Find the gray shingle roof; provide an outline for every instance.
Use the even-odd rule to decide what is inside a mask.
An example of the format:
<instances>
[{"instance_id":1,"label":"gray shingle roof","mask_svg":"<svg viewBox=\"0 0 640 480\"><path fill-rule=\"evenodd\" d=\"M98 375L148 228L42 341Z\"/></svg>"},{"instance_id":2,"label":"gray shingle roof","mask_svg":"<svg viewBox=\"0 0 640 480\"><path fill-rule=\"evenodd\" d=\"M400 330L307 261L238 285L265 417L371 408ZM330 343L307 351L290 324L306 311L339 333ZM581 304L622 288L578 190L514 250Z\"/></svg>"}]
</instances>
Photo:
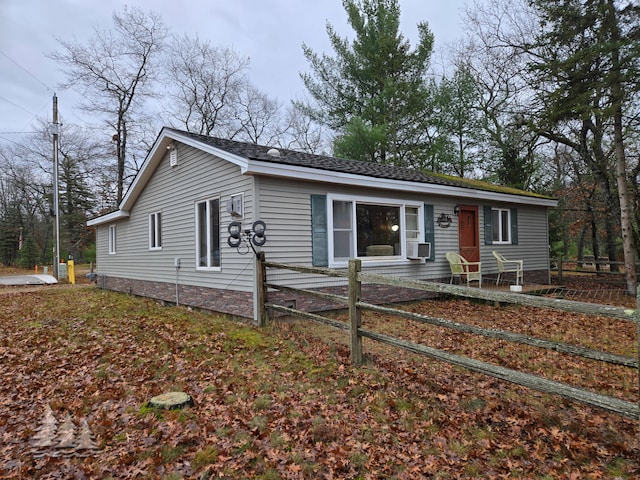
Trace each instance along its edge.
<instances>
[{"instance_id":1,"label":"gray shingle roof","mask_svg":"<svg viewBox=\"0 0 640 480\"><path fill-rule=\"evenodd\" d=\"M511 194L540 197L540 195L520 190L494 185L487 182L457 178L445 175L429 174L417 170L370 162L343 159L278 148L280 156L274 156L267 153L272 147L224 139L191 133L179 130L166 128L182 135L190 137L197 141L245 158L278 164L297 166L342 173L360 175L377 178L469 188L478 190L497 191Z\"/></svg>"}]
</instances>

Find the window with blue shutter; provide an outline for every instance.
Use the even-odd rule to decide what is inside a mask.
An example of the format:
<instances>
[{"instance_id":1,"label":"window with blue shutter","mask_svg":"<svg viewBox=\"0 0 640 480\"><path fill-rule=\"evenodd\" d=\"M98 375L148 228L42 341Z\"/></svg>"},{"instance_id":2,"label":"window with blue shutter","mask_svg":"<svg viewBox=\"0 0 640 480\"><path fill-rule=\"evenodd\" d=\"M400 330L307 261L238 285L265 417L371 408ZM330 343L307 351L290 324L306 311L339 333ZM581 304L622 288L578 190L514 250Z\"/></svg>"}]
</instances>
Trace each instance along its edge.
<instances>
[{"instance_id":1,"label":"window with blue shutter","mask_svg":"<svg viewBox=\"0 0 640 480\"><path fill-rule=\"evenodd\" d=\"M312 262L313 266L322 267L328 266L328 248L327 209L326 195L311 195L311 216L312 238Z\"/></svg>"},{"instance_id":2,"label":"window with blue shutter","mask_svg":"<svg viewBox=\"0 0 640 480\"><path fill-rule=\"evenodd\" d=\"M484 206L484 241L485 245L500 244L518 244L518 222L517 209L507 209L493 208L489 206Z\"/></svg>"},{"instance_id":3,"label":"window with blue shutter","mask_svg":"<svg viewBox=\"0 0 640 480\"><path fill-rule=\"evenodd\" d=\"M518 229L517 210L518 209L514 208L510 210L511 233L511 242L514 246L518 244Z\"/></svg>"},{"instance_id":4,"label":"window with blue shutter","mask_svg":"<svg viewBox=\"0 0 640 480\"><path fill-rule=\"evenodd\" d=\"M425 232L424 241L431 244L431 248L430 255L426 260L431 261L435 260L435 236L434 205L424 204L423 211L424 209L424 228Z\"/></svg>"},{"instance_id":5,"label":"window with blue shutter","mask_svg":"<svg viewBox=\"0 0 640 480\"><path fill-rule=\"evenodd\" d=\"M484 218L484 241L485 245L491 245L493 242L493 227L492 222L493 216L492 207L488 206L483 206Z\"/></svg>"}]
</instances>

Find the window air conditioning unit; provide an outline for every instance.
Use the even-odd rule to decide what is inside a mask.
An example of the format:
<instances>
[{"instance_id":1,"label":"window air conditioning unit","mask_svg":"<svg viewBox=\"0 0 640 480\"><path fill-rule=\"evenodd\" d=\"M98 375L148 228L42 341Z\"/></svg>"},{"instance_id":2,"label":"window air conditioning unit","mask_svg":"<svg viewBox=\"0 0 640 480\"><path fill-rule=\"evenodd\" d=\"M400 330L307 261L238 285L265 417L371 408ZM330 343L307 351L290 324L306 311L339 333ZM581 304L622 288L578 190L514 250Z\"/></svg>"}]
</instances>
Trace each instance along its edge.
<instances>
[{"instance_id":1,"label":"window air conditioning unit","mask_svg":"<svg viewBox=\"0 0 640 480\"><path fill-rule=\"evenodd\" d=\"M240 218L244 216L244 203L242 194L235 194L237 195L232 195L230 199L226 203L226 210L232 217L236 218Z\"/></svg>"},{"instance_id":2,"label":"window air conditioning unit","mask_svg":"<svg viewBox=\"0 0 640 480\"><path fill-rule=\"evenodd\" d=\"M407 242L407 258L412 259L425 259L431 257L431 243Z\"/></svg>"}]
</instances>

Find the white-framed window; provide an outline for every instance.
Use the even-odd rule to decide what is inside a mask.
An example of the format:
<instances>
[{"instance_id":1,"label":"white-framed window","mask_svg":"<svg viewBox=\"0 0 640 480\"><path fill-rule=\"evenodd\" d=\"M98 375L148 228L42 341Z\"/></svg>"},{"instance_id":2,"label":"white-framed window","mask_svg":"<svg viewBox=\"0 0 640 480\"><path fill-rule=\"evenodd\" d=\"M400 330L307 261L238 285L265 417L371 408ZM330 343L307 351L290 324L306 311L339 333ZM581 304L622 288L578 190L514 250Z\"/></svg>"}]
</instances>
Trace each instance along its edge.
<instances>
[{"instance_id":1,"label":"white-framed window","mask_svg":"<svg viewBox=\"0 0 640 480\"><path fill-rule=\"evenodd\" d=\"M506 244L511 243L511 217L509 209L494 209L491 210L492 216L492 241L495 245L501 243Z\"/></svg>"},{"instance_id":2,"label":"white-framed window","mask_svg":"<svg viewBox=\"0 0 640 480\"><path fill-rule=\"evenodd\" d=\"M109 226L108 233L108 251L110 255L116 254L116 225L114 224Z\"/></svg>"},{"instance_id":3,"label":"white-framed window","mask_svg":"<svg viewBox=\"0 0 640 480\"><path fill-rule=\"evenodd\" d=\"M422 205L398 200L330 195L328 199L328 209L327 216L329 236L329 261L332 266L344 265L350 258L360 258L366 261L381 260L399 260L407 258L407 242L418 242L424 235L424 227L422 219Z\"/></svg>"},{"instance_id":4,"label":"white-framed window","mask_svg":"<svg viewBox=\"0 0 640 480\"><path fill-rule=\"evenodd\" d=\"M198 269L220 269L220 198L214 198L207 200L196 202L195 206L196 246L196 265Z\"/></svg>"},{"instance_id":5,"label":"white-framed window","mask_svg":"<svg viewBox=\"0 0 640 480\"><path fill-rule=\"evenodd\" d=\"M162 250L162 212L154 212L149 215L149 250Z\"/></svg>"}]
</instances>

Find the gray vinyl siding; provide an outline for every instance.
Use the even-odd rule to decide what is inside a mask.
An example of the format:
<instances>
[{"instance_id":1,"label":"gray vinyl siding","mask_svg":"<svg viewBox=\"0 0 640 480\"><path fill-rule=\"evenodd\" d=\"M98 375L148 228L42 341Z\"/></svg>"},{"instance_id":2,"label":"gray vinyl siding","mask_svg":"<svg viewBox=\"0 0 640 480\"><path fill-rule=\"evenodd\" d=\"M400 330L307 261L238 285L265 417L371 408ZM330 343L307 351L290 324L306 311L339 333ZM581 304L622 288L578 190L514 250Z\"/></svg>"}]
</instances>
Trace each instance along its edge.
<instances>
[{"instance_id":1,"label":"gray vinyl siding","mask_svg":"<svg viewBox=\"0 0 640 480\"><path fill-rule=\"evenodd\" d=\"M308 182L291 182L273 178L261 178L259 183L260 187L261 218L267 222L268 240L263 249L268 261L306 265L311 265L312 251L311 210L311 195L341 194L415 201L434 205L434 213L437 217L443 210L455 217L452 212L456 202L452 200L397 192L391 192L354 187L330 186ZM457 251L457 236L452 241L450 231L457 231L457 224L446 230L435 227L436 261L423 263L418 261L408 261L393 265L374 265L363 260L363 269L370 272L384 273L408 278L431 279L442 278L449 275L448 265L444 256L454 244ZM306 287L327 286L328 279L289 272L277 272L277 282L300 285L302 278ZM341 280L332 279L330 285L340 284Z\"/></svg>"},{"instance_id":2,"label":"gray vinyl siding","mask_svg":"<svg viewBox=\"0 0 640 480\"><path fill-rule=\"evenodd\" d=\"M181 284L247 291L253 291L253 255L242 255L227 245L227 226L232 220L225 207L227 201L233 194L244 193L244 213L243 224L251 224L253 220L253 178L241 175L239 167L187 146L178 145L178 166L170 167L168 155L161 162L133 207L128 218L117 222L117 255L108 255L108 224L98 228L98 273L140 280L175 282L176 272L173 258L180 258L179 280ZM221 267L220 271L196 269L195 202L219 197L220 203L220 223ZM148 215L156 211L162 211L162 250L150 251L148 245Z\"/></svg>"},{"instance_id":3,"label":"gray vinyl siding","mask_svg":"<svg viewBox=\"0 0 640 480\"><path fill-rule=\"evenodd\" d=\"M334 187L315 183L291 182L273 178L260 178L261 217L268 223L268 241L264 248L267 259L275 262L311 265L312 252L311 215L311 195L343 194L417 201L434 206L434 217L444 213L452 217L452 225L448 228L440 228L436 223L434 231L435 261L423 263L412 261L384 266L369 266L363 260L363 270L425 280L449 278L450 270L445 254L450 251L458 251L458 219L453 212L457 203L462 203L453 198L417 195L408 193L389 192L360 188ZM478 202L481 259L485 275L497 274L497 265L491 251L498 250L509 258L524 259L525 270L543 270L548 268L548 239L546 208L517 205L519 245L484 245L484 233L483 202ZM327 286L328 279L289 272L276 272L277 282L301 285L301 280L306 287ZM515 208L510 204L493 204L493 208ZM467 199L464 204L475 204ZM341 282L333 279L331 285Z\"/></svg>"},{"instance_id":4,"label":"gray vinyl siding","mask_svg":"<svg viewBox=\"0 0 640 480\"><path fill-rule=\"evenodd\" d=\"M178 147L178 166L170 167L168 154L160 163L137 200L128 218L117 220L117 254L108 255L108 224L100 225L97 232L97 272L102 274L147 281L176 282L175 258L180 257L179 284L249 292L254 290L254 257L251 251L244 255L227 245L227 226L233 220L224 208L231 195L244 193L243 228L249 228L254 220L260 219L266 222L267 241L263 248L268 261L308 265L312 262L311 195L341 194L412 201L432 205L435 218L444 213L452 217L452 226L443 229L436 224L434 230L435 261L426 262L414 261L393 262L381 266L363 260L363 270L423 280L448 278L450 273L445 253L458 250L458 219L453 212L457 203L478 205L481 257L484 275L496 274L497 266L491 251L498 250L508 258L524 260L526 282L526 270L548 270L548 236L546 208L505 203L491 204L495 208L518 208L519 245L484 245L484 201L460 201L456 198L401 192L393 192L355 186L338 186L300 180L293 181L271 177L255 177L242 175L239 167L181 143ZM220 221L221 271L205 271L196 269L195 228L195 202L212 198L220 198ZM282 271L274 274L270 281L309 287L321 287L340 284L341 280ZM148 214L162 211L162 250L150 252L148 242Z\"/></svg>"},{"instance_id":5,"label":"gray vinyl siding","mask_svg":"<svg viewBox=\"0 0 640 480\"><path fill-rule=\"evenodd\" d=\"M525 280L527 270L544 270L549 268L548 227L547 213L545 208L540 208L518 205L518 245L502 244L485 245L481 234L481 260L483 264L483 273L492 274L497 273L497 265L492 253L495 249L509 259L524 260ZM491 204L495 208L513 208L513 205L505 204ZM482 207L480 213L480 223L482 229L484 224L484 215Z\"/></svg>"}]
</instances>

